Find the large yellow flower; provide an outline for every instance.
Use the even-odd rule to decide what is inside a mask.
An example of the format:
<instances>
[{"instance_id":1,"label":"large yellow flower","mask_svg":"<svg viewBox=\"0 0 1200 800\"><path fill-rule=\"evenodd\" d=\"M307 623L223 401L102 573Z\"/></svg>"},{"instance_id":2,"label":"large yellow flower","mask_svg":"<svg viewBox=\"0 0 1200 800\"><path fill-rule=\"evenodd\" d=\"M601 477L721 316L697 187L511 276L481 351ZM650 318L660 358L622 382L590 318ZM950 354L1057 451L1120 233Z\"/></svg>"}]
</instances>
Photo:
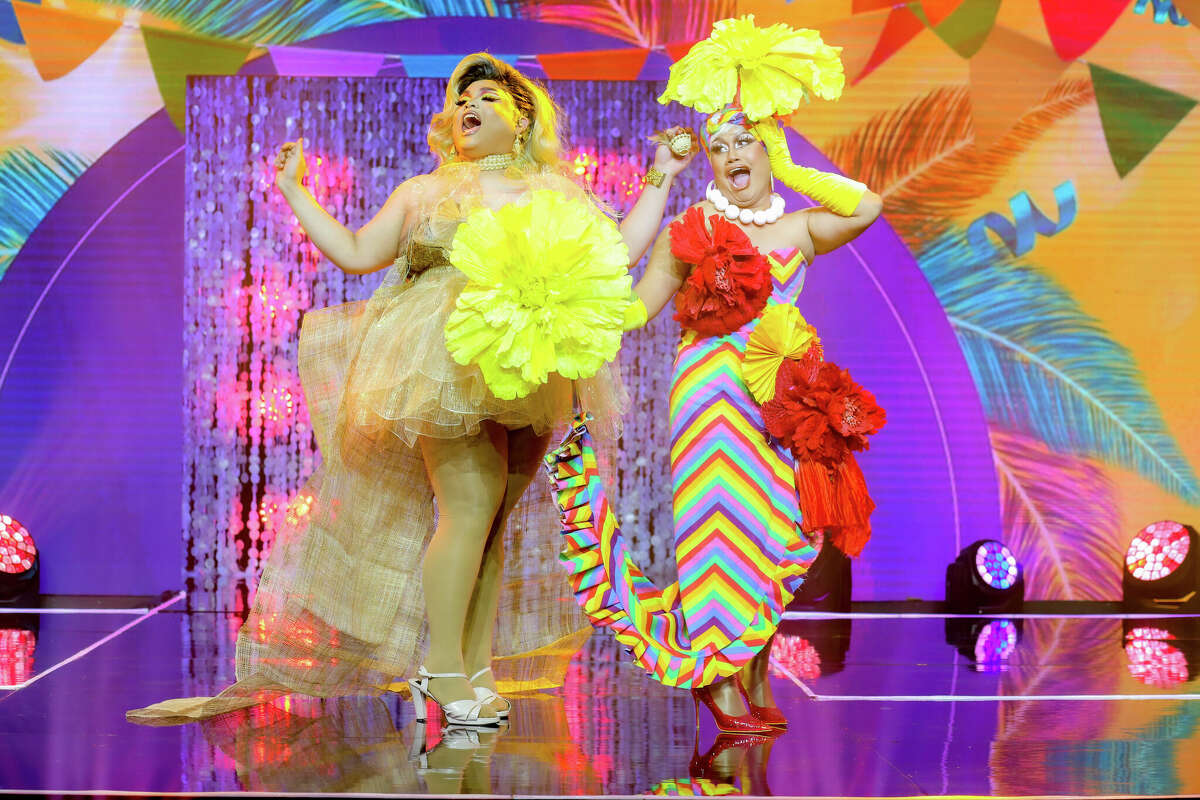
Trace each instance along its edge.
<instances>
[{"instance_id":1,"label":"large yellow flower","mask_svg":"<svg viewBox=\"0 0 1200 800\"><path fill-rule=\"evenodd\" d=\"M775 394L776 375L785 358L800 359L814 343L819 343L815 329L807 323L797 308L787 304L774 304L767 307L748 339L742 365L742 380L760 405L772 399Z\"/></svg>"},{"instance_id":2,"label":"large yellow flower","mask_svg":"<svg viewBox=\"0 0 1200 800\"><path fill-rule=\"evenodd\" d=\"M569 379L589 378L617 354L621 340L623 317L631 297L628 252L615 225L587 203L550 190L534 190L526 203L505 205L498 210L479 208L458 227L448 259L469 278L445 327L447 348L458 364L477 364L492 393L502 399L525 397L555 372Z\"/></svg>"},{"instance_id":3,"label":"large yellow flower","mask_svg":"<svg viewBox=\"0 0 1200 800\"><path fill-rule=\"evenodd\" d=\"M694 45L685 56L671 67L668 87L658 101L664 104L673 100L709 115L735 100L740 89L740 104L750 121L792 113L811 96L829 100L840 98L844 83L844 72L840 57L841 48L824 44L817 30L795 29L781 22L763 28L755 27L753 15L717 21L709 38Z\"/></svg>"}]
</instances>

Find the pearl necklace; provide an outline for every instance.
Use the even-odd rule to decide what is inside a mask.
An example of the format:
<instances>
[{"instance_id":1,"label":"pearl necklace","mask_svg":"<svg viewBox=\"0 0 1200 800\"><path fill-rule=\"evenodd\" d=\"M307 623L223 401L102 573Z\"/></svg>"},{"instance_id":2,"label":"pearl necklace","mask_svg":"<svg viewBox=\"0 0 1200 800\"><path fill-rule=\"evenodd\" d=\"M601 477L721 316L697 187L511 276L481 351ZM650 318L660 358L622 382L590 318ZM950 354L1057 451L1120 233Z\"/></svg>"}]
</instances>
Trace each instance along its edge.
<instances>
[{"instance_id":1,"label":"pearl necklace","mask_svg":"<svg viewBox=\"0 0 1200 800\"><path fill-rule=\"evenodd\" d=\"M497 154L490 154L477 161L478 166L481 171L497 171L507 169L513 162L515 157L510 153L501 153Z\"/></svg>"},{"instance_id":2,"label":"pearl necklace","mask_svg":"<svg viewBox=\"0 0 1200 800\"><path fill-rule=\"evenodd\" d=\"M753 224L761 226L773 223L780 219L784 212L784 200L778 193L772 193L770 208L765 210L755 210L747 208L742 208L732 203L715 185L715 181L710 181L706 191L706 197L718 211L723 212L726 217L731 220L738 219L744 224Z\"/></svg>"}]
</instances>

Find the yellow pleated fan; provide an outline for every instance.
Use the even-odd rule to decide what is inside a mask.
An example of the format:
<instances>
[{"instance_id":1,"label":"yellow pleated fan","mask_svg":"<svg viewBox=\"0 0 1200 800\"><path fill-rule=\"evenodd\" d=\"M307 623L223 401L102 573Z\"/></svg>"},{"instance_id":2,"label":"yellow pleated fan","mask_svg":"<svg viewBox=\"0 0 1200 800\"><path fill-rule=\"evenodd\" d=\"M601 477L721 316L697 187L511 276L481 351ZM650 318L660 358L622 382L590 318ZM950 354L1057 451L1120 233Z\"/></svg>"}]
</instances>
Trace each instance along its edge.
<instances>
[{"instance_id":1,"label":"yellow pleated fan","mask_svg":"<svg viewBox=\"0 0 1200 800\"><path fill-rule=\"evenodd\" d=\"M795 29L781 22L762 28L755 26L753 15L717 21L709 38L694 45L684 57L671 66L667 89L658 100L664 104L673 100L708 115L730 103L740 94L740 104L750 121L792 113L811 96L831 100L840 97L845 81L840 55L842 48L826 45L817 30Z\"/></svg>"},{"instance_id":2,"label":"yellow pleated fan","mask_svg":"<svg viewBox=\"0 0 1200 800\"><path fill-rule=\"evenodd\" d=\"M445 327L447 349L458 364L477 364L492 393L501 400L525 397L554 372L569 379L589 378L617 354L622 336L622 324L631 293L628 251L615 225L590 205L551 190L534 190L527 203L503 205L498 211L483 207L470 213L456 232L449 256L450 262L470 279L458 298Z\"/></svg>"},{"instance_id":3,"label":"yellow pleated fan","mask_svg":"<svg viewBox=\"0 0 1200 800\"><path fill-rule=\"evenodd\" d=\"M742 366L743 380L757 402L761 405L774 398L776 375L785 358L800 359L818 339L815 329L807 323L797 308L786 304L775 304L767 307L748 339Z\"/></svg>"}]
</instances>

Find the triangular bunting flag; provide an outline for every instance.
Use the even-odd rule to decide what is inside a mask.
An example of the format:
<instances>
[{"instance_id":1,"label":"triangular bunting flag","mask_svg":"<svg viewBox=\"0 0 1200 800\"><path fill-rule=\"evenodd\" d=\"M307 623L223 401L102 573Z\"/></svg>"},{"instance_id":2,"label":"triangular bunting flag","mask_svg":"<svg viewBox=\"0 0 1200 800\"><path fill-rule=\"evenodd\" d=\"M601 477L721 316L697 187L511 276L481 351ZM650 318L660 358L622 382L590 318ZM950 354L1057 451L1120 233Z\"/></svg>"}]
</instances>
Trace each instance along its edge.
<instances>
[{"instance_id":1,"label":"triangular bunting flag","mask_svg":"<svg viewBox=\"0 0 1200 800\"><path fill-rule=\"evenodd\" d=\"M449 78L458 64L466 54L413 54L400 56L406 72L409 77L422 77ZM519 54L506 54L492 53L493 57L510 64L515 64L519 58Z\"/></svg>"},{"instance_id":2,"label":"triangular bunting flag","mask_svg":"<svg viewBox=\"0 0 1200 800\"><path fill-rule=\"evenodd\" d=\"M1069 66L1059 59L1051 46L998 26L991 33L983 47L970 61L970 94L977 150L985 150L1008 132L1030 106L1037 102Z\"/></svg>"},{"instance_id":3,"label":"triangular bunting flag","mask_svg":"<svg viewBox=\"0 0 1200 800\"><path fill-rule=\"evenodd\" d=\"M1111 27L1130 4L1130 0L1040 0L1044 21L1052 42L1059 57L1068 61L1077 59L1087 52Z\"/></svg>"},{"instance_id":4,"label":"triangular bunting flag","mask_svg":"<svg viewBox=\"0 0 1200 800\"><path fill-rule=\"evenodd\" d=\"M920 8L927 20L929 25L935 27L943 21L957 8L963 4L963 0L921 0L919 4Z\"/></svg>"},{"instance_id":5,"label":"triangular bunting flag","mask_svg":"<svg viewBox=\"0 0 1200 800\"><path fill-rule=\"evenodd\" d=\"M672 62L679 61L699 40L693 41L670 43L663 46L665 50Z\"/></svg>"},{"instance_id":6,"label":"triangular bunting flag","mask_svg":"<svg viewBox=\"0 0 1200 800\"><path fill-rule=\"evenodd\" d=\"M919 17L907 6L891 9L882 32L862 70L851 82L856 84L880 66L924 29L924 25Z\"/></svg>"},{"instance_id":7,"label":"triangular bunting flag","mask_svg":"<svg viewBox=\"0 0 1200 800\"><path fill-rule=\"evenodd\" d=\"M856 80L867 64L890 16L890 9L854 16L821 27L822 39L829 45L843 47L841 54L846 80L852 83Z\"/></svg>"},{"instance_id":8,"label":"triangular bunting flag","mask_svg":"<svg viewBox=\"0 0 1200 800\"><path fill-rule=\"evenodd\" d=\"M1173 3L1177 9L1189 22L1191 27L1195 30L1200 31L1200 0L1173 0Z\"/></svg>"},{"instance_id":9,"label":"triangular bunting flag","mask_svg":"<svg viewBox=\"0 0 1200 800\"><path fill-rule=\"evenodd\" d=\"M186 78L190 75L230 75L235 74L253 48L250 44L241 44L143 27L142 32L147 51L159 90L172 121L180 131L184 130L186 103Z\"/></svg>"},{"instance_id":10,"label":"triangular bunting flag","mask_svg":"<svg viewBox=\"0 0 1200 800\"><path fill-rule=\"evenodd\" d=\"M726 16L754 14L758 25L765 26L777 23L784 23L796 28L810 28L823 32L830 23L841 21L856 13L854 0L821 0L817 2L781 2L777 0L736 0L736 10L722 14L718 18ZM698 31L696 25L692 24L689 30ZM898 4L894 1L889 6ZM708 28L713 23L707 22Z\"/></svg>"},{"instance_id":11,"label":"triangular bunting flag","mask_svg":"<svg viewBox=\"0 0 1200 800\"><path fill-rule=\"evenodd\" d=\"M514 65L520 72L528 77L538 80L544 80L548 78L536 55L520 55Z\"/></svg>"},{"instance_id":12,"label":"triangular bunting flag","mask_svg":"<svg viewBox=\"0 0 1200 800\"><path fill-rule=\"evenodd\" d=\"M350 51L340 51L288 46L272 46L268 48L278 75L299 76L324 76L335 77L339 76L356 77L365 76L372 77L377 75L386 58L384 54Z\"/></svg>"},{"instance_id":13,"label":"triangular bunting flag","mask_svg":"<svg viewBox=\"0 0 1200 800\"><path fill-rule=\"evenodd\" d=\"M1001 4L1001 0L963 0L938 22L934 22L932 17L927 16L923 4L914 5L914 10L937 35L963 58L972 58L982 46L995 23L996 16ZM945 11L944 7L938 11Z\"/></svg>"},{"instance_id":14,"label":"triangular bunting flag","mask_svg":"<svg viewBox=\"0 0 1200 800\"><path fill-rule=\"evenodd\" d=\"M30 55L39 74L45 82L65 76L86 60L119 29L121 22L116 19L107 19L68 12L60 9L13 0L11 4Z\"/></svg>"},{"instance_id":15,"label":"triangular bunting flag","mask_svg":"<svg viewBox=\"0 0 1200 800\"><path fill-rule=\"evenodd\" d=\"M11 3L0 3L0 40L19 45L25 44L16 16Z\"/></svg>"},{"instance_id":16,"label":"triangular bunting flag","mask_svg":"<svg viewBox=\"0 0 1200 800\"><path fill-rule=\"evenodd\" d=\"M856 14L885 9L890 9L897 5L896 0L853 0L852 9L852 13Z\"/></svg>"},{"instance_id":17,"label":"triangular bunting flag","mask_svg":"<svg viewBox=\"0 0 1200 800\"><path fill-rule=\"evenodd\" d=\"M540 54L536 57L549 78L567 80L633 80L638 77L650 52L648 48L627 48L621 49L545 54Z\"/></svg>"},{"instance_id":18,"label":"triangular bunting flag","mask_svg":"<svg viewBox=\"0 0 1200 800\"><path fill-rule=\"evenodd\" d=\"M1198 103L1195 99L1144 82L1093 64L1089 64L1095 96L1110 156L1120 177L1124 177L1136 167Z\"/></svg>"},{"instance_id":19,"label":"triangular bunting flag","mask_svg":"<svg viewBox=\"0 0 1200 800\"><path fill-rule=\"evenodd\" d=\"M644 81L665 80L669 78L670 69L673 63L665 53L657 50L651 50L641 71L636 80Z\"/></svg>"}]
</instances>

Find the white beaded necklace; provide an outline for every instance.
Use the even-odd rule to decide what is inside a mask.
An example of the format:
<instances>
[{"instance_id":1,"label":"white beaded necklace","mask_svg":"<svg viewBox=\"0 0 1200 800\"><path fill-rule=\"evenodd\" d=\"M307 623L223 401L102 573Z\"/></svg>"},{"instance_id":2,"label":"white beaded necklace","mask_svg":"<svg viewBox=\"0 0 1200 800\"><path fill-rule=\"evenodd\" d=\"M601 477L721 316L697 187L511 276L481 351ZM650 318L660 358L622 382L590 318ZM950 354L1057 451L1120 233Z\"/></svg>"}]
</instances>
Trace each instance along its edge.
<instances>
[{"instance_id":1,"label":"white beaded necklace","mask_svg":"<svg viewBox=\"0 0 1200 800\"><path fill-rule=\"evenodd\" d=\"M731 220L738 219L744 224L753 224L761 226L773 223L780 219L784 212L784 200L778 193L772 193L770 208L765 210L756 210L740 207L731 202L716 186L714 181L709 182L706 192L706 197L718 211L723 212L726 217Z\"/></svg>"}]
</instances>

